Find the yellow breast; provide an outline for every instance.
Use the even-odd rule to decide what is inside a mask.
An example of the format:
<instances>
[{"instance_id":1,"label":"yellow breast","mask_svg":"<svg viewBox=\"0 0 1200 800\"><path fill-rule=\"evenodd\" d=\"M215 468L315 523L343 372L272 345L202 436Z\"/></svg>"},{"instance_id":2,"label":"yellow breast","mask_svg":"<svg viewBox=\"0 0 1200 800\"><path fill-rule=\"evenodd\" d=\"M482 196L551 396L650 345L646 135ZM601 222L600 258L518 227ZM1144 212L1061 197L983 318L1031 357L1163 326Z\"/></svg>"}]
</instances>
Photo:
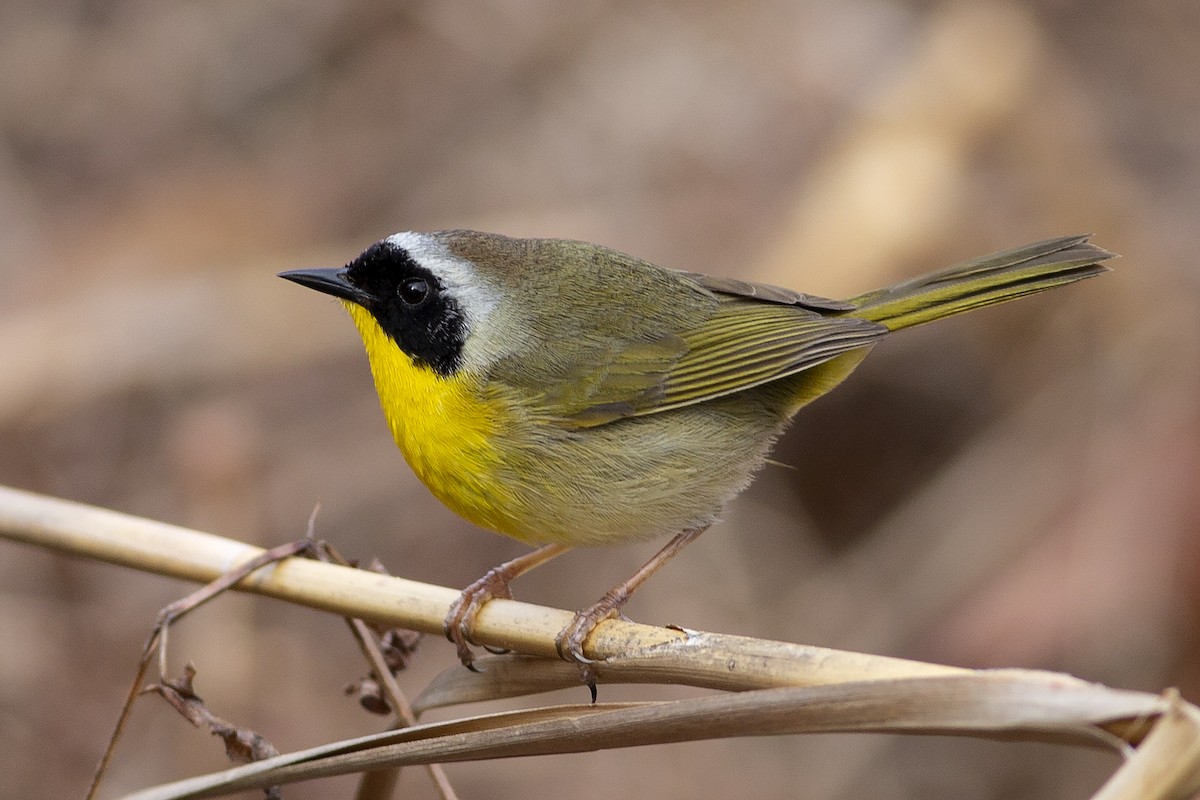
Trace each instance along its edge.
<instances>
[{"instance_id":1,"label":"yellow breast","mask_svg":"<svg viewBox=\"0 0 1200 800\"><path fill-rule=\"evenodd\" d=\"M470 376L443 377L428 367L416 364L391 340L368 311L353 303L345 303L364 341L381 405L394 439L416 475L443 504L473 523L511 535L514 497L499 481L499 455L491 442L508 414L501 404L484 400Z\"/></svg>"}]
</instances>

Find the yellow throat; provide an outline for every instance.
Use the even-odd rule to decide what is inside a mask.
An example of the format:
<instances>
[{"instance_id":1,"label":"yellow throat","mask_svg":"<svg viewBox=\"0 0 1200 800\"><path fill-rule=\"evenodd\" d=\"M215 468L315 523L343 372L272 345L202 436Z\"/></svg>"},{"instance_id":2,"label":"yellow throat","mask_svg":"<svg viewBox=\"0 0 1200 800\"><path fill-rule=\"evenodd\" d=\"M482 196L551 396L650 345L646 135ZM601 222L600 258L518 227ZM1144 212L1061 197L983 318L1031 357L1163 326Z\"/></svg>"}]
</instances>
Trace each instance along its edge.
<instances>
[{"instance_id":1,"label":"yellow throat","mask_svg":"<svg viewBox=\"0 0 1200 800\"><path fill-rule=\"evenodd\" d=\"M426 366L417 364L386 334L369 311L354 303L344 301L365 345L382 410L396 443L416 475L443 504L475 524L505 533L513 527L509 521L513 497L499 481L500 456L490 442L506 414L502 404L485 402L477 391L477 383L467 374L445 377Z\"/></svg>"}]
</instances>

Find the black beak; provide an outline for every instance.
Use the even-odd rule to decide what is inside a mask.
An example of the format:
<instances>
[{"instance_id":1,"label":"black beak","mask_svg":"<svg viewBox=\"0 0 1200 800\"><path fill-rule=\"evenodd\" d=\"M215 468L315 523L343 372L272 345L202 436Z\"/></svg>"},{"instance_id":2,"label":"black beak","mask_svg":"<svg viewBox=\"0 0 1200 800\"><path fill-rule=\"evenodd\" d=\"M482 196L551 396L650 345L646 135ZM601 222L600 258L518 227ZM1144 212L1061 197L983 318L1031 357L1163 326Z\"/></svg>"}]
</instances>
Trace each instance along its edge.
<instances>
[{"instance_id":1,"label":"black beak","mask_svg":"<svg viewBox=\"0 0 1200 800\"><path fill-rule=\"evenodd\" d=\"M346 268L316 268L285 271L277 275L311 289L362 305L371 300L370 296L358 288L348 280Z\"/></svg>"}]
</instances>

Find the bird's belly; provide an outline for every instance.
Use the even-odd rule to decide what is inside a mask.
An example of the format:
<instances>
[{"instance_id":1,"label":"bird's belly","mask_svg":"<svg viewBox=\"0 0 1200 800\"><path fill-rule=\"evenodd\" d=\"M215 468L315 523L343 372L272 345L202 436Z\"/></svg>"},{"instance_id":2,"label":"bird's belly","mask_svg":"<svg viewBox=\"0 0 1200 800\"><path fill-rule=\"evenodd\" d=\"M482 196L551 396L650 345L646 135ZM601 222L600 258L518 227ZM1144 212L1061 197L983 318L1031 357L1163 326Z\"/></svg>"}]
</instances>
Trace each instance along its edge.
<instances>
[{"instance_id":1,"label":"bird's belly","mask_svg":"<svg viewBox=\"0 0 1200 800\"><path fill-rule=\"evenodd\" d=\"M510 439L502 446L501 481L507 487L510 503L503 533L531 543L557 542L572 545L608 545L666 536L712 523L724 504L748 485L786 421L784 414L739 399L716 401L570 432L539 432L536 446L514 446Z\"/></svg>"}]
</instances>

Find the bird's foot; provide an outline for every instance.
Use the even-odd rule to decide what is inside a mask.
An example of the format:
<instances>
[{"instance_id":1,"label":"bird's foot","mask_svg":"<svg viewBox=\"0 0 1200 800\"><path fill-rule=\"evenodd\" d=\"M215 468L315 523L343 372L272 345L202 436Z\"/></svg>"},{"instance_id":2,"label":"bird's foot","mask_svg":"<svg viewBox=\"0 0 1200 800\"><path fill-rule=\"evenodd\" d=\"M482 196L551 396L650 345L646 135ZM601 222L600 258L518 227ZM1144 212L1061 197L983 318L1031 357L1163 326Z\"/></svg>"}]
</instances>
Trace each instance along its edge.
<instances>
[{"instance_id":1,"label":"bird's foot","mask_svg":"<svg viewBox=\"0 0 1200 800\"><path fill-rule=\"evenodd\" d=\"M620 610L628 599L628 593L620 590L623 586L611 591L589 608L578 611L570 624L560 632L556 638L556 649L561 658L578 666L581 680L591 691L593 704L596 699L597 662L601 660L590 658L584 654L584 646L588 638L598 625L605 620L620 617Z\"/></svg>"},{"instance_id":2,"label":"bird's foot","mask_svg":"<svg viewBox=\"0 0 1200 800\"><path fill-rule=\"evenodd\" d=\"M509 584L511 577L503 567L497 567L488 571L483 577L466 587L451 607L443 623L443 629L446 636L455 646L457 654L462 664L473 671L480 671L474 664L475 657L470 645L476 644L472 639L472 632L476 617L484 605L492 599L513 599Z\"/></svg>"}]
</instances>

